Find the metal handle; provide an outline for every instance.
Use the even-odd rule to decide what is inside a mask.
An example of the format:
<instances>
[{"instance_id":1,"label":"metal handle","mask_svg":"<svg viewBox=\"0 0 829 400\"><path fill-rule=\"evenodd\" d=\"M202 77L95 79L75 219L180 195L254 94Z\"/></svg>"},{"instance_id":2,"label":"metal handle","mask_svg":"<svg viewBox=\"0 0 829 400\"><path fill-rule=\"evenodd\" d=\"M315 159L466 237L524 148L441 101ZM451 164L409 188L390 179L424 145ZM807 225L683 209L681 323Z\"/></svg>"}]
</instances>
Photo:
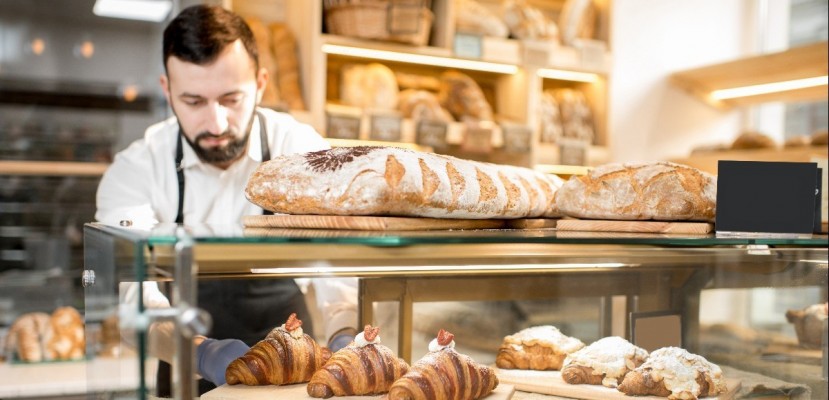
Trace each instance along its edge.
<instances>
[{"instance_id":1,"label":"metal handle","mask_svg":"<svg viewBox=\"0 0 829 400\"><path fill-rule=\"evenodd\" d=\"M82 285L84 288L93 286L95 283L95 274L94 270L89 270L85 269L82 273Z\"/></svg>"}]
</instances>

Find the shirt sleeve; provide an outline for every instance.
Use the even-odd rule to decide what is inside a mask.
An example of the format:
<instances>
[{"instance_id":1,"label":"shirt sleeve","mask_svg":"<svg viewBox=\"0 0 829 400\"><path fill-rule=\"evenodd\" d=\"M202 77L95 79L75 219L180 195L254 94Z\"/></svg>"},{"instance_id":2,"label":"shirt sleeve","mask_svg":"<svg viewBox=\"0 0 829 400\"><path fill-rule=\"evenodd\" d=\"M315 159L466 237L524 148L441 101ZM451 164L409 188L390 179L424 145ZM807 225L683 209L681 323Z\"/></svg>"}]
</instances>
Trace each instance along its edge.
<instances>
[{"instance_id":1,"label":"shirt sleeve","mask_svg":"<svg viewBox=\"0 0 829 400\"><path fill-rule=\"evenodd\" d=\"M96 220L107 224L116 225L122 220L131 220L133 227L144 227L148 229L159 222L151 202L152 190L150 181L152 174L152 158L148 151L143 150L143 141L138 141L126 150L116 155L114 161L103 175L96 194Z\"/></svg>"}]
</instances>

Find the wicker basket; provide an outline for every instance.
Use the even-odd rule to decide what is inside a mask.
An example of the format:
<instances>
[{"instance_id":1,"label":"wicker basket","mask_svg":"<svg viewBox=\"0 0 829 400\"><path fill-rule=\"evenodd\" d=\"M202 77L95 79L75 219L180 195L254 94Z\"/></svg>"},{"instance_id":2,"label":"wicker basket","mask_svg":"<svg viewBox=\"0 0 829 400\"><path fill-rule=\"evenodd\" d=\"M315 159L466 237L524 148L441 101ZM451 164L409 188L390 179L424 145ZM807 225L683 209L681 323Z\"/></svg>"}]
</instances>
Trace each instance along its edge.
<instances>
[{"instance_id":1,"label":"wicker basket","mask_svg":"<svg viewBox=\"0 0 829 400\"><path fill-rule=\"evenodd\" d=\"M330 33L344 36L380 40L386 40L418 45L427 45L434 17L426 2L415 0L396 1L380 0L352 0L350 1L326 1L325 6L326 22Z\"/></svg>"}]
</instances>

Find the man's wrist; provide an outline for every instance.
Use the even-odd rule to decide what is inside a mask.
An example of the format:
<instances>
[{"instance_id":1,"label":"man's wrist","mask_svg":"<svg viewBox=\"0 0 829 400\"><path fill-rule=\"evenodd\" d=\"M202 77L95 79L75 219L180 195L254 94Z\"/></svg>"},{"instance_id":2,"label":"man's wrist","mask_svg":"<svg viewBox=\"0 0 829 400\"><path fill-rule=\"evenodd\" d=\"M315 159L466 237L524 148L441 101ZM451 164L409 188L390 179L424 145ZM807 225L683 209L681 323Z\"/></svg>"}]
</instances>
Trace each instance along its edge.
<instances>
[{"instance_id":1,"label":"man's wrist","mask_svg":"<svg viewBox=\"0 0 829 400\"><path fill-rule=\"evenodd\" d=\"M352 327L346 327L337 331L329 337L327 342L329 346L335 339L343 335L347 335L351 337L352 339L358 333L357 329Z\"/></svg>"}]
</instances>

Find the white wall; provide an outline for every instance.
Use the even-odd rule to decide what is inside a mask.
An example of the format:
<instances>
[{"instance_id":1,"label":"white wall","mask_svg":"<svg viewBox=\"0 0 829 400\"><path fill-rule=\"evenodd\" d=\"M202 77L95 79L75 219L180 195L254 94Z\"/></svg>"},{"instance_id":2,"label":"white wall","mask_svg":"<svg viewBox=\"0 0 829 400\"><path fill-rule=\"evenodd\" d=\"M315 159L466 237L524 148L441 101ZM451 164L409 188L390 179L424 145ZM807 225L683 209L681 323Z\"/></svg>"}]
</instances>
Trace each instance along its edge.
<instances>
[{"instance_id":1,"label":"white wall","mask_svg":"<svg viewBox=\"0 0 829 400\"><path fill-rule=\"evenodd\" d=\"M755 46L755 0L613 0L612 40L614 60L610 86L610 139L611 153L614 161L643 161L686 157L693 147L705 144L730 142L743 128L745 119L739 111L722 111L714 109L670 84L667 77L673 72L730 60L750 54Z\"/></svg>"}]
</instances>

